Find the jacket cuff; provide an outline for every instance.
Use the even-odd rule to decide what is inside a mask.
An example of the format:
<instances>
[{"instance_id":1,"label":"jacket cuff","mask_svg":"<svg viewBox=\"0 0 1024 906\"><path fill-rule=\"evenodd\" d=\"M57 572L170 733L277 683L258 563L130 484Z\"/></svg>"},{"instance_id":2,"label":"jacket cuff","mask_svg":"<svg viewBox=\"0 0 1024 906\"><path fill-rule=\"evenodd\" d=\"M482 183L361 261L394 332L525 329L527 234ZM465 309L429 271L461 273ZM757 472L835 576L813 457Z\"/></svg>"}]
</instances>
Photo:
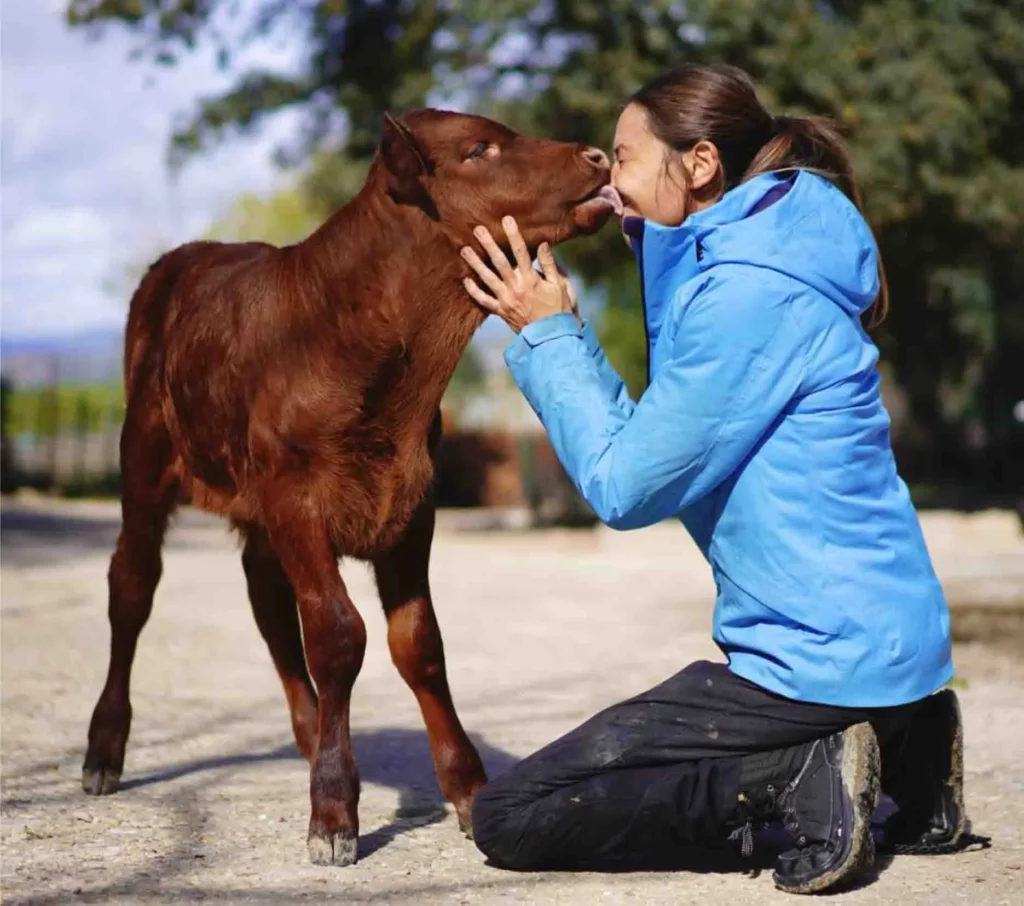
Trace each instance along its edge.
<instances>
[{"instance_id":1,"label":"jacket cuff","mask_svg":"<svg viewBox=\"0 0 1024 906\"><path fill-rule=\"evenodd\" d=\"M548 341L564 337L583 338L583 330L573 313L563 312L543 318L526 325L506 349L504 356L507 364L511 365L527 356L530 350Z\"/></svg>"},{"instance_id":2,"label":"jacket cuff","mask_svg":"<svg viewBox=\"0 0 1024 906\"><path fill-rule=\"evenodd\" d=\"M566 336L582 337L582 329L580 324L572 313L564 312L551 315L526 325L521 331L519 335L530 347L535 347L544 342Z\"/></svg>"}]
</instances>

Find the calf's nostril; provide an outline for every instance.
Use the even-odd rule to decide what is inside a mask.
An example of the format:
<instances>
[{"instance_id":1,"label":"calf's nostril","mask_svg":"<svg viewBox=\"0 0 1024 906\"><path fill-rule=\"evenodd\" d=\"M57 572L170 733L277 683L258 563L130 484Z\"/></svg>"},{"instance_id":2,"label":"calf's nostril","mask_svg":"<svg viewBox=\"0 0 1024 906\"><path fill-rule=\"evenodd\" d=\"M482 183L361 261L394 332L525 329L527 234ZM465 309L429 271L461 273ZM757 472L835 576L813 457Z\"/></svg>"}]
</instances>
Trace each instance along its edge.
<instances>
[{"instance_id":1,"label":"calf's nostril","mask_svg":"<svg viewBox=\"0 0 1024 906\"><path fill-rule=\"evenodd\" d=\"M610 168L610 163L608 158L604 151L596 147L585 147L581 152L584 158L593 165L603 168Z\"/></svg>"}]
</instances>

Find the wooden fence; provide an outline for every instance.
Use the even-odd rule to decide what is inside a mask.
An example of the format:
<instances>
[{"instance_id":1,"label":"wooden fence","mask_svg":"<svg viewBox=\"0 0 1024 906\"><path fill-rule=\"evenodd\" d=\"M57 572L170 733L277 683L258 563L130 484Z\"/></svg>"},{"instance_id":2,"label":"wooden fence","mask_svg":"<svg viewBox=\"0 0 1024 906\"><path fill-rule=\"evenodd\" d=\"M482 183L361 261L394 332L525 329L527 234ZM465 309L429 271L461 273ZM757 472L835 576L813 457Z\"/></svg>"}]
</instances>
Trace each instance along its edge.
<instances>
[{"instance_id":1,"label":"wooden fence","mask_svg":"<svg viewBox=\"0 0 1024 906\"><path fill-rule=\"evenodd\" d=\"M54 385L21 390L13 389L5 380L3 390L3 482L5 491L21 486L60 490L85 490L92 488L114 487L119 470L119 440L124 408L122 392L115 386Z\"/></svg>"}]
</instances>

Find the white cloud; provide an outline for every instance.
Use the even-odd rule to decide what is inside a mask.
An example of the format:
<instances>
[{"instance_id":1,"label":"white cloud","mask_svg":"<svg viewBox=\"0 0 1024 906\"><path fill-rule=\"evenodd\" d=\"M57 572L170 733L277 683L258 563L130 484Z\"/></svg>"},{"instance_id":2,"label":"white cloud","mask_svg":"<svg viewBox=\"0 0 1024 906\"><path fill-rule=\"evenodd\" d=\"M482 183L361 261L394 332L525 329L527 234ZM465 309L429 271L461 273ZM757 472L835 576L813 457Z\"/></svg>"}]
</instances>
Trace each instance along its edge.
<instances>
[{"instance_id":1,"label":"white cloud","mask_svg":"<svg viewBox=\"0 0 1024 906\"><path fill-rule=\"evenodd\" d=\"M75 205L64 208L39 208L29 211L27 217L16 222L5 238L5 249L7 254L17 258L21 254L39 252L60 252L61 248L71 245L89 245L106 240L109 235L109 224L105 223L96 210L85 205Z\"/></svg>"},{"instance_id":2,"label":"white cloud","mask_svg":"<svg viewBox=\"0 0 1024 906\"><path fill-rule=\"evenodd\" d=\"M295 116L287 113L272 120L261 137L232 143L187 165L177 180L171 182L165 159L174 118L190 111L198 97L222 91L234 77L217 71L208 52L185 56L177 67L161 68L128 59L132 38L113 27L96 43L64 27L62 0L3 0L0 135L2 150L2 330L11 337L121 325L127 300L110 297L103 287L129 264L201 233L242 191L268 192L283 179L270 162L270 150L294 128ZM290 47L270 44L254 48L251 57L267 65L285 65L290 58Z\"/></svg>"}]
</instances>

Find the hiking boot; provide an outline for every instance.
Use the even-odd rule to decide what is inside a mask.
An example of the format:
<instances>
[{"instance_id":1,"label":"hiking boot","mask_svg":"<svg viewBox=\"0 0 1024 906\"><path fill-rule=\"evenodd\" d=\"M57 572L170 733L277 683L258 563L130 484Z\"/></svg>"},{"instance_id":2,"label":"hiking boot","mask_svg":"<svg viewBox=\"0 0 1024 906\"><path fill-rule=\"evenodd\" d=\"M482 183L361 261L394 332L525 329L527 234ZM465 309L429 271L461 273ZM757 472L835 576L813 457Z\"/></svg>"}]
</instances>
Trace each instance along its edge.
<instances>
[{"instance_id":1,"label":"hiking boot","mask_svg":"<svg viewBox=\"0 0 1024 906\"><path fill-rule=\"evenodd\" d=\"M968 828L963 795L963 733L961 713L957 697L953 689L945 689L925 699L904 728L887 741L883 749L883 791L892 798L898 809L884 824L885 850L897 854L933 854L955 851Z\"/></svg>"},{"instance_id":2,"label":"hiking boot","mask_svg":"<svg viewBox=\"0 0 1024 906\"><path fill-rule=\"evenodd\" d=\"M880 757L878 743L870 724L863 723L820 740L781 751L746 757L741 772L740 811L748 823L732 836L742 835L744 855L751 851L751 821L782 820L796 842L796 847L779 855L773 879L777 887L791 893L810 894L847 883L873 864L874 846L871 834L871 815L878 798L880 777Z\"/></svg>"}]
</instances>

